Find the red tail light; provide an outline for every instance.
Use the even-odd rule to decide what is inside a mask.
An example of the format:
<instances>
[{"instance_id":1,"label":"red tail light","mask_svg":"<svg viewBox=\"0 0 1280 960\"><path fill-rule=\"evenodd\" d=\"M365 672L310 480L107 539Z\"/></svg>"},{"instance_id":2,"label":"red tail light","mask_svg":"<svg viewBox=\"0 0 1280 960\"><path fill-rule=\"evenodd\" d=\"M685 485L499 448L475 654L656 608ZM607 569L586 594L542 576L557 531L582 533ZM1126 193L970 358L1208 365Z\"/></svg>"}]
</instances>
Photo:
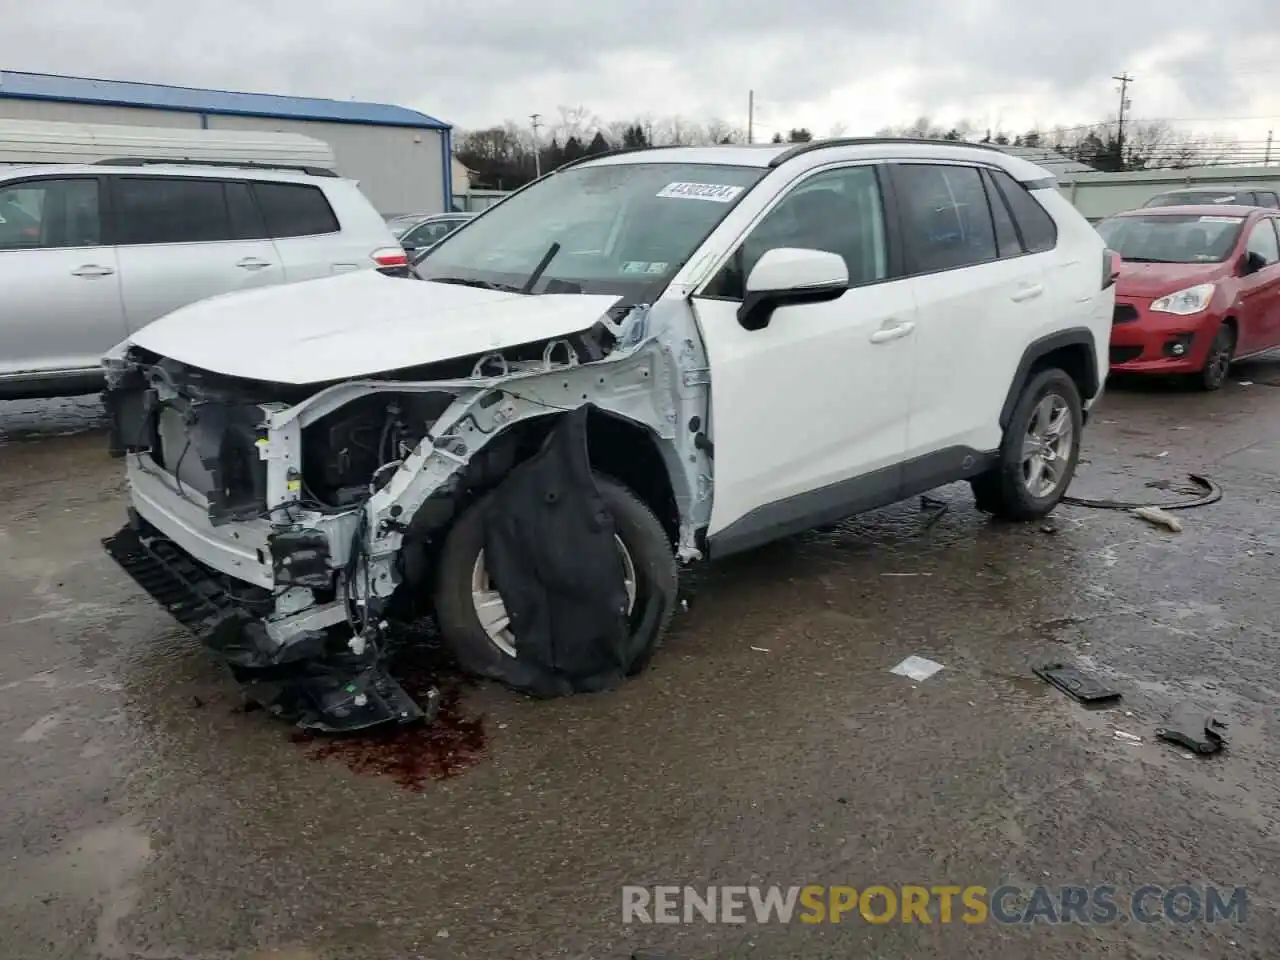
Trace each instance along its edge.
<instances>
[{"instance_id":1,"label":"red tail light","mask_svg":"<svg viewBox=\"0 0 1280 960\"><path fill-rule=\"evenodd\" d=\"M1104 290L1115 284L1119 277L1122 260L1119 254L1114 251L1106 249L1103 256L1103 273L1102 286Z\"/></svg>"},{"instance_id":2,"label":"red tail light","mask_svg":"<svg viewBox=\"0 0 1280 960\"><path fill-rule=\"evenodd\" d=\"M408 257L403 248L397 247L395 248L381 248L372 252L371 257L379 266L385 268L408 267Z\"/></svg>"}]
</instances>

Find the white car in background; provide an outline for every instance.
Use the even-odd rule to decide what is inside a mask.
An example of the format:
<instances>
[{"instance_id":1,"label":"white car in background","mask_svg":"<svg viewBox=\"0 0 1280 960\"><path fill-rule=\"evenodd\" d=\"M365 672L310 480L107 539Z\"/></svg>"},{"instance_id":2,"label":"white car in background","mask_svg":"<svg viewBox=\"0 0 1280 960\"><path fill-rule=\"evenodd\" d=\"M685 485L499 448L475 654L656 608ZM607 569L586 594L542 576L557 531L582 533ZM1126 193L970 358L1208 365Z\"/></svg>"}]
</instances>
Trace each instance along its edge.
<instances>
[{"instance_id":1,"label":"white car in background","mask_svg":"<svg viewBox=\"0 0 1280 960\"><path fill-rule=\"evenodd\" d=\"M77 395L103 389L102 354L158 318L192 302L216 295L357 271L407 272L407 254L355 183L323 170L262 169L252 165L119 162L10 168L0 171L0 399Z\"/></svg>"},{"instance_id":2,"label":"white car in background","mask_svg":"<svg viewBox=\"0 0 1280 960\"><path fill-rule=\"evenodd\" d=\"M978 144L872 139L754 147L659 148L592 157L533 182L433 246L405 282L360 275L219 298L181 309L134 335L107 358L114 451L126 458L131 522L105 545L120 565L231 664L244 683L268 675L272 710L326 730L405 721L422 715L386 671L389 623L428 611L464 669L540 695L602 687L643 667L663 636L677 603L678 563L722 557L958 481L970 482L978 508L1015 521L1042 517L1058 504L1073 476L1087 411L1104 389L1118 262L1041 167ZM608 644L581 674L570 637L590 613ZM529 479L560 462L565 472L539 488ZM559 621L547 613L558 603L578 605Z\"/></svg>"}]
</instances>

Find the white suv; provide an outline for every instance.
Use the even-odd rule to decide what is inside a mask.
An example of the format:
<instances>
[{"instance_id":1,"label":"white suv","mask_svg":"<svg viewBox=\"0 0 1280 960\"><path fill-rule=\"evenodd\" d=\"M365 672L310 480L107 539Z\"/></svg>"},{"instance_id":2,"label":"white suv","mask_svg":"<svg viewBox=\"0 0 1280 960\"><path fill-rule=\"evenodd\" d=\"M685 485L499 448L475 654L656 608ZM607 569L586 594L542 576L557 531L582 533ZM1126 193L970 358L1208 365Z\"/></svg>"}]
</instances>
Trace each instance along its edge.
<instances>
[{"instance_id":1,"label":"white suv","mask_svg":"<svg viewBox=\"0 0 1280 960\"><path fill-rule=\"evenodd\" d=\"M356 184L320 170L291 171L228 165L125 164L115 163L16 168L0 171L0 399L81 394L102 389L101 354L155 319L196 300L220 294L363 269L406 270L405 253Z\"/></svg>"},{"instance_id":2,"label":"white suv","mask_svg":"<svg viewBox=\"0 0 1280 960\"><path fill-rule=\"evenodd\" d=\"M382 667L394 624L430 612L464 668L539 695L604 688L647 662L676 606L677 562L720 557L960 480L970 481L980 509L1015 520L1041 517L1056 506L1074 474L1086 412L1103 389L1114 302L1114 257L1041 168L982 145L875 139L760 147L663 148L624 152L563 166L481 214L429 250L407 282L366 274L204 301L151 325L107 358L115 449L127 458L132 522L106 545L125 569L230 661L251 688L264 673L303 663L285 689L271 672L272 708L316 727L350 727L420 715Z\"/></svg>"}]
</instances>

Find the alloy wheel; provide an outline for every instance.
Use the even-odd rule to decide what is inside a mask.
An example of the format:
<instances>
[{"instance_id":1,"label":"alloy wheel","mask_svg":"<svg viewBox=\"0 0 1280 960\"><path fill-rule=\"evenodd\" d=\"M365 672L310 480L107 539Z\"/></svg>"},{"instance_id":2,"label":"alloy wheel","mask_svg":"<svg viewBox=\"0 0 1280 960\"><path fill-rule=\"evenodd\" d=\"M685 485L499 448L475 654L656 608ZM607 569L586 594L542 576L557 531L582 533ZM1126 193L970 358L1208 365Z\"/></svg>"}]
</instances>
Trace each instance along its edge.
<instances>
[{"instance_id":1,"label":"alloy wheel","mask_svg":"<svg viewBox=\"0 0 1280 960\"><path fill-rule=\"evenodd\" d=\"M1049 393L1042 398L1033 411L1022 446L1021 474L1025 488L1032 497L1042 499L1054 493L1062 481L1071 459L1074 441L1074 426L1070 406L1064 398L1055 393Z\"/></svg>"}]
</instances>

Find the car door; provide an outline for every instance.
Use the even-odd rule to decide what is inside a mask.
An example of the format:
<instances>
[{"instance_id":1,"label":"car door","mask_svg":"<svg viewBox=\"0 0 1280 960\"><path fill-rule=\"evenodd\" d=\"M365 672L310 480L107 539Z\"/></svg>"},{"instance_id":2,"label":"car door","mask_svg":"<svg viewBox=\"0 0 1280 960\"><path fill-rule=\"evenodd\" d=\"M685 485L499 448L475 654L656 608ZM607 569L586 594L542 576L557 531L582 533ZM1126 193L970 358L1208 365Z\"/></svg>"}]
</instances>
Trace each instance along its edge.
<instances>
[{"instance_id":1,"label":"car door","mask_svg":"<svg viewBox=\"0 0 1280 960\"><path fill-rule=\"evenodd\" d=\"M116 250L106 243L101 221L102 181L98 176L33 178L0 184L0 380L28 379L33 372L70 375L99 372L101 355L127 336L123 318Z\"/></svg>"},{"instance_id":2,"label":"car door","mask_svg":"<svg viewBox=\"0 0 1280 960\"><path fill-rule=\"evenodd\" d=\"M1280 344L1280 243L1273 218L1264 216L1257 220L1249 229L1245 245L1245 256L1257 255L1263 264L1259 270L1241 277L1238 296L1238 339L1235 354L1242 357Z\"/></svg>"},{"instance_id":3,"label":"car door","mask_svg":"<svg viewBox=\"0 0 1280 960\"><path fill-rule=\"evenodd\" d=\"M213 296L282 282L284 275L276 250L266 234L245 183L208 178L120 175L111 177L123 301L127 325L132 332L184 305Z\"/></svg>"},{"instance_id":4,"label":"car door","mask_svg":"<svg viewBox=\"0 0 1280 960\"><path fill-rule=\"evenodd\" d=\"M914 302L907 282L897 277L888 239L878 165L864 164L825 169L800 180L754 223L744 240L693 301L708 351L712 374L711 434L715 452L715 491L709 531L714 544L751 545L894 500L898 493L913 369ZM810 248L841 254L848 268L850 285L837 300L779 307L763 329L746 329L739 321L746 279L763 252L777 248Z\"/></svg>"},{"instance_id":5,"label":"car door","mask_svg":"<svg viewBox=\"0 0 1280 960\"><path fill-rule=\"evenodd\" d=\"M254 193L265 218L267 229L282 257L286 279L290 282L323 277L373 266L369 257L373 250L362 250L357 254L344 243L338 218L321 189L311 184L258 181L253 184Z\"/></svg>"},{"instance_id":6,"label":"car door","mask_svg":"<svg viewBox=\"0 0 1280 960\"><path fill-rule=\"evenodd\" d=\"M923 373L915 379L908 426L906 487L913 492L956 479L980 465L980 455L998 448L1000 440L999 414L1024 348L1052 320L1042 255L1044 242L1025 242L1003 192L1024 189L1004 173L963 164L929 161L896 163L890 167L900 221L905 264L917 304L916 362Z\"/></svg>"}]
</instances>

